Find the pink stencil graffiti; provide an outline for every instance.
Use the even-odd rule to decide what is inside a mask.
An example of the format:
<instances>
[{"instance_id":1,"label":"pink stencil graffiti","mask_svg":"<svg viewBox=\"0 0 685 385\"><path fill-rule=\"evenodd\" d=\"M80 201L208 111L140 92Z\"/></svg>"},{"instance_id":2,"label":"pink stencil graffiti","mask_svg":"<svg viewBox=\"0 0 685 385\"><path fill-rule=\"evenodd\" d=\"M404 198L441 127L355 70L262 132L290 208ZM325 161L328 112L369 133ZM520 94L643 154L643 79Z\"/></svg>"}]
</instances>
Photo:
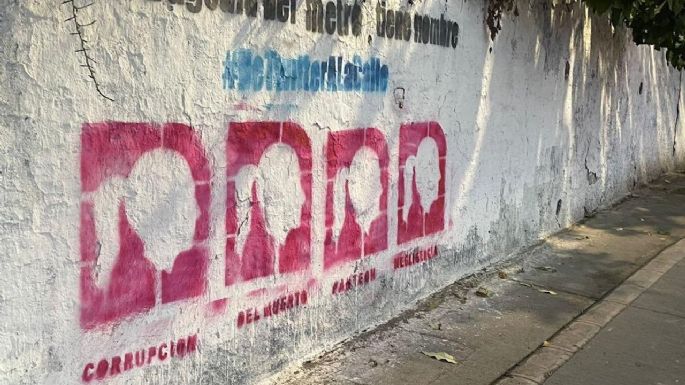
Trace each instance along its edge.
<instances>
[{"instance_id":1,"label":"pink stencil graffiti","mask_svg":"<svg viewBox=\"0 0 685 385\"><path fill-rule=\"evenodd\" d=\"M359 259L364 256L387 249L387 232L388 158L387 146L383 134L375 128L368 128L329 133L326 151L327 164L326 229L324 263L325 269L343 262Z\"/></svg>"},{"instance_id":2,"label":"pink stencil graffiti","mask_svg":"<svg viewBox=\"0 0 685 385\"><path fill-rule=\"evenodd\" d=\"M406 123L400 127L398 210L398 243L402 243L443 230L444 226L446 148L445 136L441 127L437 122Z\"/></svg>"},{"instance_id":3,"label":"pink stencil graffiti","mask_svg":"<svg viewBox=\"0 0 685 385\"><path fill-rule=\"evenodd\" d=\"M81 326L86 329L152 308L157 304L198 296L205 292L208 254L203 244L209 234L210 171L206 156L192 128L181 124L160 125L131 123L108 122L83 125L81 139L81 183L82 187L80 237L81 271Z\"/></svg>"},{"instance_id":4,"label":"pink stencil graffiti","mask_svg":"<svg viewBox=\"0 0 685 385\"><path fill-rule=\"evenodd\" d=\"M227 217L226 270L225 281L227 285L256 278L305 270L310 267L310 243L312 160L310 140L302 128L295 123L285 122L251 122L247 123L230 123L226 150L227 162Z\"/></svg>"}]
</instances>

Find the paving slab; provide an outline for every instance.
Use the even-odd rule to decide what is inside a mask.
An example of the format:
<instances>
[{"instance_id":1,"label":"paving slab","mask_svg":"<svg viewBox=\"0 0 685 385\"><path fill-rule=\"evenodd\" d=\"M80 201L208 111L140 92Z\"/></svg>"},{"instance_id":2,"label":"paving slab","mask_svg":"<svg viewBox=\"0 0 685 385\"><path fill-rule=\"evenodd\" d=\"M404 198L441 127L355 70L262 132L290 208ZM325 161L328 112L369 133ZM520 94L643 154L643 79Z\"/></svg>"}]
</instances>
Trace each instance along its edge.
<instances>
[{"instance_id":1,"label":"paving slab","mask_svg":"<svg viewBox=\"0 0 685 385\"><path fill-rule=\"evenodd\" d=\"M635 298L654 299L646 294L652 294L659 291L658 284L668 283L667 289L669 294L676 297L685 276L685 272L682 268L685 252L685 240L682 240L662 252L602 299L596 302L593 306L562 329L550 340L510 370L500 381L513 377L518 377L542 384L570 359L576 352L586 349L586 345L600 332L604 334L613 331L613 320L627 309L643 309L657 314L664 313L657 310L644 309L635 305ZM657 324L644 328L639 319L631 319L632 325L628 328L629 332L618 332L622 342L650 338L644 336L657 335L654 340L662 339L661 325ZM580 364L575 370L565 369L571 371L570 377L578 377L571 380L563 379L568 382L575 381L606 381L604 371L600 368ZM603 349L614 349L616 345L605 341L605 344L598 347L587 346L588 350L594 349L594 354ZM627 352L637 352L637 356L650 355L648 359L654 359L650 352L632 349ZM672 373L673 368L667 368L670 374L674 374L675 382L679 382L679 373ZM632 335L636 330L641 334L638 338ZM620 349L627 349L620 345L618 351L624 354ZM683 318L674 314L666 313L677 318ZM676 298L671 301L685 302ZM645 305L653 305L648 300ZM675 363L680 364L680 358ZM643 366L639 361L637 366ZM622 360L618 365L623 365Z\"/></svg>"},{"instance_id":2,"label":"paving slab","mask_svg":"<svg viewBox=\"0 0 685 385\"><path fill-rule=\"evenodd\" d=\"M621 203L620 210L604 210L597 213L588 224L594 228L614 233L629 232L641 232L652 233L656 235L668 235L680 238L685 237L685 206L676 203L685 201L685 180L681 174L671 174L657 179L648 188L631 195L638 199L630 199Z\"/></svg>"},{"instance_id":3,"label":"paving slab","mask_svg":"<svg viewBox=\"0 0 685 385\"><path fill-rule=\"evenodd\" d=\"M525 272L519 276L524 281L559 291L564 291L597 299L602 297L662 250L675 242L677 238L640 232L632 232L624 234L618 234L591 227L587 224L596 222L593 220L572 228L548 239L541 245L530 251L524 262ZM547 273L539 268L550 268L554 270L554 274Z\"/></svg>"},{"instance_id":4,"label":"paving slab","mask_svg":"<svg viewBox=\"0 0 685 385\"><path fill-rule=\"evenodd\" d=\"M681 261L670 270L663 275L653 286L639 297L632 305L633 306L658 312L670 314L685 318L685 261Z\"/></svg>"},{"instance_id":5,"label":"paving slab","mask_svg":"<svg viewBox=\"0 0 685 385\"><path fill-rule=\"evenodd\" d=\"M462 305L445 312L436 311L426 315L420 319L412 319L399 326L410 331L458 342L467 348L468 356L458 365L446 366L443 374L430 385L454 384L454 379L459 379L460 383L475 385L486 385L503 374L521 358L526 356L593 302L583 297L562 293L555 295L544 293L536 288L524 286L508 280L491 282L487 287L494 292L492 298L473 298L468 305Z\"/></svg>"},{"instance_id":6,"label":"paving slab","mask_svg":"<svg viewBox=\"0 0 685 385\"><path fill-rule=\"evenodd\" d=\"M525 271L520 278L527 282L598 299L605 295L662 250L685 236L685 179L680 173L662 177L649 188L642 190L635 194L636 198L626 200L616 207L598 212L579 224L550 237L540 245L529 252L524 264ZM556 274L542 274L535 268L547 266L556 270Z\"/></svg>"},{"instance_id":7,"label":"paving slab","mask_svg":"<svg viewBox=\"0 0 685 385\"><path fill-rule=\"evenodd\" d=\"M675 385L685 383L685 318L634 307L629 307L615 318L581 350L553 374L544 384L549 385L646 385L650 384Z\"/></svg>"},{"instance_id":8,"label":"paving slab","mask_svg":"<svg viewBox=\"0 0 685 385\"><path fill-rule=\"evenodd\" d=\"M433 337L409 332L398 328L387 334L381 343L357 347L354 357L345 361L336 375L334 384L341 379L368 385L383 384L405 384L430 383L439 377L452 364L439 361L422 353L424 352L444 352L450 354L459 362L463 362L469 355L468 349L462 345L454 342Z\"/></svg>"}]
</instances>

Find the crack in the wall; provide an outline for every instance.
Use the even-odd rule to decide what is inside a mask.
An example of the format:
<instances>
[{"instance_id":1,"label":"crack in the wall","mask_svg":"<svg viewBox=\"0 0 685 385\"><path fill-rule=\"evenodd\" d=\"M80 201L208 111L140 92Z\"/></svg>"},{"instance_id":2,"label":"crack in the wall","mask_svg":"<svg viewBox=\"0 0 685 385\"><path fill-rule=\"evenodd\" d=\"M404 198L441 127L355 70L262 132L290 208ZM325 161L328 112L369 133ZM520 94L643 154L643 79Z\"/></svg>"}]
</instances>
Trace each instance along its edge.
<instances>
[{"instance_id":1,"label":"crack in the wall","mask_svg":"<svg viewBox=\"0 0 685 385\"><path fill-rule=\"evenodd\" d=\"M598 177L596 173L596 172L590 170L587 164L587 155L584 162L585 172L586 170L586 175L589 185L593 185L594 184L598 181Z\"/></svg>"},{"instance_id":2,"label":"crack in the wall","mask_svg":"<svg viewBox=\"0 0 685 385\"><path fill-rule=\"evenodd\" d=\"M586 177L589 185L593 185L594 184L598 181L598 177L596 172L592 171L588 166L588 157L590 153L591 143L591 138L588 137L587 142L584 158L584 166L586 173Z\"/></svg>"},{"instance_id":3,"label":"crack in the wall","mask_svg":"<svg viewBox=\"0 0 685 385\"><path fill-rule=\"evenodd\" d=\"M672 156L675 156L676 152L677 138L677 129L679 117L680 109L680 104L682 88L682 71L681 73L680 71L678 96L676 104L676 115L674 121L673 135L673 139Z\"/></svg>"},{"instance_id":4,"label":"crack in the wall","mask_svg":"<svg viewBox=\"0 0 685 385\"><path fill-rule=\"evenodd\" d=\"M183 91L181 97L182 112L185 118L187 119L189 126L193 127L193 124L192 119L189 113L188 112L186 102L185 91Z\"/></svg>"}]
</instances>

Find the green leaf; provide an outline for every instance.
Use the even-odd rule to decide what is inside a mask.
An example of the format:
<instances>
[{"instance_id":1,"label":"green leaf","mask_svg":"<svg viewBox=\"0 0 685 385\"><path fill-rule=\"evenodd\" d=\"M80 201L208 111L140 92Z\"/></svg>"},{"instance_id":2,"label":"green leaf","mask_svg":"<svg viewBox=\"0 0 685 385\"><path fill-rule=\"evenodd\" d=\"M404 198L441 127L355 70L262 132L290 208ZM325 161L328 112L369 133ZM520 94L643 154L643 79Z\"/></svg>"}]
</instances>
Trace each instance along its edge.
<instances>
[{"instance_id":1,"label":"green leaf","mask_svg":"<svg viewBox=\"0 0 685 385\"><path fill-rule=\"evenodd\" d=\"M617 8L612 8L611 13L610 19L613 26L617 27L622 23L623 19L623 15L622 11Z\"/></svg>"},{"instance_id":2,"label":"green leaf","mask_svg":"<svg viewBox=\"0 0 685 385\"><path fill-rule=\"evenodd\" d=\"M611 8L612 2L611 0L589 0L588 3L589 4L591 9L600 15L603 14Z\"/></svg>"},{"instance_id":3,"label":"green leaf","mask_svg":"<svg viewBox=\"0 0 685 385\"><path fill-rule=\"evenodd\" d=\"M596 14L606 14L609 10L608 18L615 27L623 24L632 30L633 41L637 44L645 44L652 45L655 50L661 50L666 52L666 58L671 65L679 70L685 67L685 15L685 0L586 0L587 6Z\"/></svg>"}]
</instances>

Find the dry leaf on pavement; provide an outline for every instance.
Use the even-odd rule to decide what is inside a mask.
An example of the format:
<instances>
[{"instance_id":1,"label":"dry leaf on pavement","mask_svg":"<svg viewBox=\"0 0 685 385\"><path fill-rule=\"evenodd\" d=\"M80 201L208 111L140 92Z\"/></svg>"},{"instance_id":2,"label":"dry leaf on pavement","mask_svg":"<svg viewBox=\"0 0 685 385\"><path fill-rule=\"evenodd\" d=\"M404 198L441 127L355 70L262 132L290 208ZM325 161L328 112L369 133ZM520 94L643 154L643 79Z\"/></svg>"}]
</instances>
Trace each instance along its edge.
<instances>
[{"instance_id":1,"label":"dry leaf on pavement","mask_svg":"<svg viewBox=\"0 0 685 385\"><path fill-rule=\"evenodd\" d=\"M425 352L424 350L423 354L439 361L455 364L459 363L458 362L453 356L447 353L443 352Z\"/></svg>"}]
</instances>

